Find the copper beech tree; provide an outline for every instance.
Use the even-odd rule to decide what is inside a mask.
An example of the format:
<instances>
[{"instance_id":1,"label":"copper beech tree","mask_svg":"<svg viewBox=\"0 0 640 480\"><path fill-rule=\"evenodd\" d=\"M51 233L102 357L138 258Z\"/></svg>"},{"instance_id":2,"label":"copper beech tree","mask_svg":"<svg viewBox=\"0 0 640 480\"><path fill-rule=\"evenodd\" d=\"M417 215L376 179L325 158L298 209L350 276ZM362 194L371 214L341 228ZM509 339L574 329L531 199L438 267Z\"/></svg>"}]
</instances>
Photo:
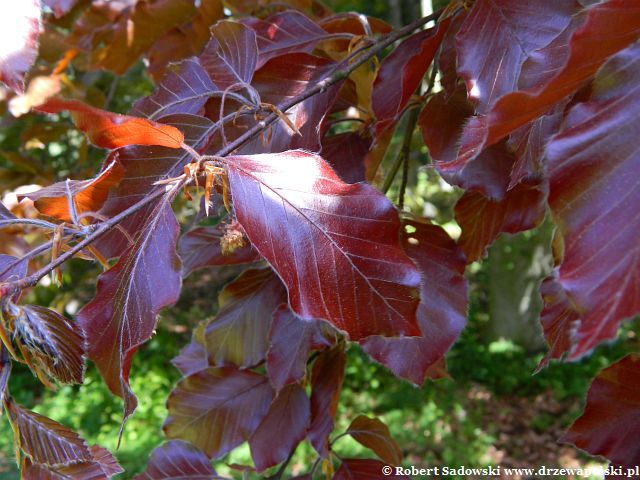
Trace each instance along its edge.
<instances>
[{"instance_id":1,"label":"copper beech tree","mask_svg":"<svg viewBox=\"0 0 640 480\"><path fill-rule=\"evenodd\" d=\"M52 122L72 122L92 144L106 150L102 166L91 179L71 178L27 194L38 213L29 217L0 206L0 227L31 248L20 255L0 254L0 400L13 431L23 478L103 479L123 472L111 453L97 445L89 445L74 431L15 402L9 389L12 362L25 362L45 385L82 383L85 361L94 362L110 391L124 402L123 428L145 394L130 389L132 357L154 332L159 311L178 301L184 276L198 268L245 264L247 268L221 291L217 317L199 326L174 363L183 376L167 399L166 443L157 447L139 479L216 478L215 460L248 441L256 473L278 466L274 478L281 478L298 444L306 439L317 452L318 462L300 479L329 474L335 479L381 478L381 466L402 464L401 451L380 419L358 416L346 432L372 452L371 460L343 458L331 440L346 360L345 345L355 341L375 361L416 386L443 372L443 358L465 325L467 305L466 265L479 259L501 232L516 233L537 227L547 214L555 225L553 274L540 285L544 308L540 318L549 348L540 368L552 360L573 361L589 354L598 344L614 339L622 322L640 313L640 43L640 3L636 0L484 0L451 2L446 8L395 31L383 21L355 13L335 14L316 0L284 0L278 3L241 0L20 0L5 13L0 71L7 107L13 115L51 116ZM584 413L561 439L619 466L640 465L640 357L632 354L603 370L592 383ZM463 232L456 243L438 224L405 213L382 193L398 170L407 175L411 134L420 129L434 168L445 181L465 191L455 205L455 219ZM50 273L56 277L72 257L100 263L105 270L96 278L95 296L71 319L47 307L26 303L24 294ZM113 113L72 81L83 72L106 70L120 76L142 60L156 87L152 94L134 102L127 115ZM221 216L219 223L181 229L173 209L185 195L200 200L198 218ZM395 167L383 173L381 163L395 130L405 140Z\"/></svg>"}]
</instances>

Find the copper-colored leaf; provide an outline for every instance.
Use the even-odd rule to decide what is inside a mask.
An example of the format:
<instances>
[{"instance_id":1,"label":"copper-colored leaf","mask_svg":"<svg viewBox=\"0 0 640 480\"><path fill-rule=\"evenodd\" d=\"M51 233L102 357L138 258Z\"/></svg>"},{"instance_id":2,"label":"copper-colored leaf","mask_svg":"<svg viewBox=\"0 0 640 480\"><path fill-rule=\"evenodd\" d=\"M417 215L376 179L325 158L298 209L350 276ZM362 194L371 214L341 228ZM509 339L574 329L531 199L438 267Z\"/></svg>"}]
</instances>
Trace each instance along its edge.
<instances>
[{"instance_id":1,"label":"copper-colored leaf","mask_svg":"<svg viewBox=\"0 0 640 480\"><path fill-rule=\"evenodd\" d=\"M380 458L390 465L399 465L402 458L402 454L400 448L391 436L387 425L377 418L370 418L363 415L358 415L351 423L347 431L357 442L370 449Z\"/></svg>"},{"instance_id":2,"label":"copper-colored leaf","mask_svg":"<svg viewBox=\"0 0 640 480\"><path fill-rule=\"evenodd\" d=\"M465 80L470 97L477 102L477 111L483 113L501 96L517 89L517 84L522 65L533 52L547 45L568 26L572 16L576 13L578 5L576 0L558 0L546 3L532 2L525 0L477 0L466 17L456 36L456 45L458 64L458 72Z\"/></svg>"},{"instance_id":3,"label":"copper-colored leaf","mask_svg":"<svg viewBox=\"0 0 640 480\"><path fill-rule=\"evenodd\" d=\"M25 195L33 201L35 206L43 215L55 218L64 222L71 222L72 220L69 210L69 194L73 197L76 211L79 216L87 212L98 212L107 198L109 191L118 184L124 174L124 170L120 163L112 160L95 178L88 180L71 180L67 182L59 182L32 193Z\"/></svg>"},{"instance_id":4,"label":"copper-colored leaf","mask_svg":"<svg viewBox=\"0 0 640 480\"><path fill-rule=\"evenodd\" d=\"M229 176L236 214L254 247L268 260L287 286L292 310L304 319L326 319L338 328L346 331L354 341L370 334L393 335L413 335L418 333L415 317L419 276L414 266L400 247L398 237L400 226L397 212L384 196L368 184L344 184L321 157L301 151L291 151L282 154L229 157Z\"/></svg>"},{"instance_id":5,"label":"copper-colored leaf","mask_svg":"<svg viewBox=\"0 0 640 480\"><path fill-rule=\"evenodd\" d=\"M303 388L297 384L293 384L280 391L257 429L249 440L252 456L257 471L259 472L285 461L297 446L305 437L306 432L310 419L310 406L309 399Z\"/></svg>"},{"instance_id":6,"label":"copper-colored leaf","mask_svg":"<svg viewBox=\"0 0 640 480\"><path fill-rule=\"evenodd\" d=\"M38 37L41 31L40 16L40 2L36 0L23 0L11 5L0 18L0 31L7 32L0 45L0 81L6 84L11 89L18 92L22 92L24 88L24 77L37 57L38 47Z\"/></svg>"},{"instance_id":7,"label":"copper-colored leaf","mask_svg":"<svg viewBox=\"0 0 640 480\"><path fill-rule=\"evenodd\" d=\"M310 351L323 349L331 346L335 342L328 330L329 326L317 320L303 320L294 314L287 305L281 305L274 313L269 338L270 345L267 356L267 371L272 385L278 390L291 383L297 382L303 378L306 372L306 365Z\"/></svg>"},{"instance_id":8,"label":"copper-colored leaf","mask_svg":"<svg viewBox=\"0 0 640 480\"><path fill-rule=\"evenodd\" d=\"M320 354L314 362L311 381L312 390L311 399L311 421L307 435L310 442L318 453L325 458L328 454L328 439L334 427L334 417L336 413L340 393L345 373L346 357L343 345L339 345Z\"/></svg>"},{"instance_id":9,"label":"copper-colored leaf","mask_svg":"<svg viewBox=\"0 0 640 480\"><path fill-rule=\"evenodd\" d=\"M406 379L420 386L431 373L430 369L438 364L457 338L466 323L467 295L467 283L463 275L466 263L465 257L455 243L441 227L416 221L409 221L405 224L415 230L411 233L404 231L403 236L403 243L407 252L417 265L422 275L421 297L417 313L418 323L422 333L422 337L399 338L369 337L361 342L363 350L398 376Z\"/></svg>"},{"instance_id":10,"label":"copper-colored leaf","mask_svg":"<svg viewBox=\"0 0 640 480\"><path fill-rule=\"evenodd\" d=\"M171 440L156 448L152 453L146 471L135 476L133 480L213 480L221 478L216 473L206 455L189 443L178 440Z\"/></svg>"},{"instance_id":11,"label":"copper-colored leaf","mask_svg":"<svg viewBox=\"0 0 640 480\"><path fill-rule=\"evenodd\" d=\"M584 15L578 18L560 35L546 47L536 52L530 67L524 66L522 77L526 82L523 89L503 95L484 116L475 117L466 125L457 157L448 168L459 168L476 158L486 147L496 143L518 128L541 115L584 85L608 58L637 40L640 36L640 7L636 0L611 0L590 6ZM548 21L556 22L551 16Z\"/></svg>"},{"instance_id":12,"label":"copper-colored leaf","mask_svg":"<svg viewBox=\"0 0 640 480\"><path fill-rule=\"evenodd\" d=\"M93 457L86 443L79 435L63 425L48 418L24 408L9 398L5 402L7 414L17 433L20 448L36 463L47 465L67 465L79 462L91 462Z\"/></svg>"},{"instance_id":13,"label":"copper-colored leaf","mask_svg":"<svg viewBox=\"0 0 640 480\"><path fill-rule=\"evenodd\" d=\"M377 119L376 130L378 135L388 128L405 108L411 96L416 90L433 59L447 29L450 20L446 19L435 27L414 34L406 39L387 56L382 63L374 84L372 100L373 109Z\"/></svg>"},{"instance_id":14,"label":"copper-colored leaf","mask_svg":"<svg viewBox=\"0 0 640 480\"><path fill-rule=\"evenodd\" d=\"M78 313L78 320L85 334L88 356L97 365L111 392L125 399L125 419L136 409L137 401L129 386L129 374L133 356L139 346L150 338L156 325L156 318L160 309L175 302L179 295L181 285L180 262L174 250L179 229L169 201L163 198L155 207L133 245L122 255L117 263L99 277L96 296Z\"/></svg>"},{"instance_id":15,"label":"copper-colored leaf","mask_svg":"<svg viewBox=\"0 0 640 480\"><path fill-rule=\"evenodd\" d=\"M181 237L178 251L183 263L183 275L186 276L195 270L200 268L251 263L258 262L261 258L257 251L248 242L243 246L226 255L222 253L221 244L221 239L224 233L219 224L217 227L198 227L187 232Z\"/></svg>"},{"instance_id":16,"label":"copper-colored leaf","mask_svg":"<svg viewBox=\"0 0 640 480\"><path fill-rule=\"evenodd\" d=\"M561 242L557 279L570 304L581 319L573 335L569 359L576 359L587 353L600 342L614 338L622 321L640 312L640 279L635 275L640 259L639 237L640 233L640 217L635 206L640 205L640 187L636 181L640 159L640 142L634 120L640 113L640 88L637 81L640 75L640 46L635 44L612 58L597 74L590 98L572 108L565 119L560 133L552 138L547 148L549 183L549 203Z\"/></svg>"},{"instance_id":17,"label":"copper-colored leaf","mask_svg":"<svg viewBox=\"0 0 640 480\"><path fill-rule=\"evenodd\" d=\"M234 365L240 367L254 366L264 360L268 349L268 336L272 315L277 306L286 300L286 293L281 281L270 268L247 270L222 290L219 297L220 309L215 318L206 325L203 334L203 339L212 362L217 366Z\"/></svg>"},{"instance_id":18,"label":"copper-colored leaf","mask_svg":"<svg viewBox=\"0 0 640 480\"><path fill-rule=\"evenodd\" d=\"M140 118L117 114L93 107L77 100L69 100L58 98L53 98L36 108L40 111L48 113L58 113L64 111L70 111L75 124L79 129L86 133L92 143L102 148L113 149L128 145L157 145L172 148L179 148L184 140L182 132L173 126L160 124Z\"/></svg>"},{"instance_id":19,"label":"copper-colored leaf","mask_svg":"<svg viewBox=\"0 0 640 480\"><path fill-rule=\"evenodd\" d=\"M600 372L591 385L587 394L586 404L584 412L561 438L560 441L571 443L593 455L603 455L615 465L635 468L640 462L640 443L636 440L640 434L640 391L637 387L640 381L640 356L632 353Z\"/></svg>"},{"instance_id":20,"label":"copper-colored leaf","mask_svg":"<svg viewBox=\"0 0 640 480\"><path fill-rule=\"evenodd\" d=\"M229 368L211 368L194 374L181 381L172 392L168 400L169 415L163 427L167 437L171 439L179 438L191 442L203 451L209 458L219 458L249 438L257 428L268 409L272 399L273 393L266 377L247 371Z\"/></svg>"}]
</instances>

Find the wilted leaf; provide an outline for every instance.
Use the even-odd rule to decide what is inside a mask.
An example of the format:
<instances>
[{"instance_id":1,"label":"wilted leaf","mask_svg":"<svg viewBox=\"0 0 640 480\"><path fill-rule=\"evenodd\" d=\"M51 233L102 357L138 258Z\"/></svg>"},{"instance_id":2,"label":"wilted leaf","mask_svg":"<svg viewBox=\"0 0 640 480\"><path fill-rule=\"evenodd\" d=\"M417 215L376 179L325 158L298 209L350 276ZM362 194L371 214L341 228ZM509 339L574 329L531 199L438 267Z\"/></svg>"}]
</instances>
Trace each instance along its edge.
<instances>
[{"instance_id":1,"label":"wilted leaf","mask_svg":"<svg viewBox=\"0 0 640 480\"><path fill-rule=\"evenodd\" d=\"M433 28L416 33L406 39L387 56L383 61L374 84L372 103L373 109L377 119L376 130L378 136L390 126L403 110L424 76L436 53L448 26L450 20L446 19Z\"/></svg>"},{"instance_id":2,"label":"wilted leaf","mask_svg":"<svg viewBox=\"0 0 640 480\"><path fill-rule=\"evenodd\" d=\"M174 250L179 228L169 202L166 198L158 202L132 246L122 255L117 264L99 276L96 297L78 313L78 320L86 336L88 356L96 364L112 393L122 397L125 402L125 419L136 409L137 401L129 386L129 375L133 356L139 346L150 338L155 328L157 315L160 309L175 302L179 295L181 285L180 262Z\"/></svg>"},{"instance_id":3,"label":"wilted leaf","mask_svg":"<svg viewBox=\"0 0 640 480\"><path fill-rule=\"evenodd\" d=\"M546 47L536 52L535 60L530 68L523 66L523 78L529 78L525 89L507 94L500 98L484 116L475 117L466 125L457 157L447 168L460 168L478 156L485 148L498 142L513 131L544 113L585 84L608 58L637 40L640 35L640 7L635 0L612 0L596 4L586 10L585 14L568 27L571 35L561 35ZM580 22L578 29L573 30L576 22Z\"/></svg>"},{"instance_id":4,"label":"wilted leaf","mask_svg":"<svg viewBox=\"0 0 640 480\"><path fill-rule=\"evenodd\" d=\"M124 175L124 169L118 161L114 160L107 165L93 180L69 180L68 189L73 199L78 216L87 212L98 212L107 198L110 189L117 185ZM59 182L26 195L30 199L34 201L35 207L44 215L55 218L64 222L71 222L72 220L69 210L69 203L67 189L67 182Z\"/></svg>"},{"instance_id":5,"label":"wilted leaf","mask_svg":"<svg viewBox=\"0 0 640 480\"><path fill-rule=\"evenodd\" d=\"M269 60L287 53L302 52L310 53L318 42L328 37L328 33L303 14L292 10L288 10L273 15L264 20L253 18L246 19L242 22L256 32L259 53L258 68L265 64Z\"/></svg>"},{"instance_id":6,"label":"wilted leaf","mask_svg":"<svg viewBox=\"0 0 640 480\"><path fill-rule=\"evenodd\" d=\"M9 397L5 402L6 411L9 419L17 433L20 448L36 463L47 465L67 465L78 462L91 462L93 457L86 443L79 435L63 425L39 414L25 409L16 403Z\"/></svg>"},{"instance_id":7,"label":"wilted leaf","mask_svg":"<svg viewBox=\"0 0 640 480\"><path fill-rule=\"evenodd\" d=\"M399 246L398 235L400 226L397 213L388 200L369 184L344 184L321 157L301 151L292 151L280 154L229 157L229 176L236 214L253 245L271 264L288 288L290 305L295 313L308 320L321 318L348 332L352 341L373 334L389 335L418 334L415 318L419 277L414 266Z\"/></svg>"},{"instance_id":8,"label":"wilted leaf","mask_svg":"<svg viewBox=\"0 0 640 480\"><path fill-rule=\"evenodd\" d=\"M640 381L640 356L632 353L600 372L591 385L587 394L586 405L583 413L562 437L560 441L573 444L593 455L603 455L615 465L634 467L640 463L640 445L637 441L640 430L640 391L637 387Z\"/></svg>"},{"instance_id":9,"label":"wilted leaf","mask_svg":"<svg viewBox=\"0 0 640 480\"><path fill-rule=\"evenodd\" d=\"M270 268L247 270L223 289L219 297L219 310L215 318L208 323L203 332L203 339L212 362L217 366L234 365L240 367L250 367L256 365L265 359L268 347L268 337L272 315L277 306L286 300L286 293L281 281Z\"/></svg>"},{"instance_id":10,"label":"wilted leaf","mask_svg":"<svg viewBox=\"0 0 640 480\"><path fill-rule=\"evenodd\" d=\"M387 475L383 473L383 467L390 467L379 460L367 459L342 459L341 465L332 478L335 480L380 480L388 478L393 479L408 479L412 477L401 475L396 475L392 469L391 474Z\"/></svg>"},{"instance_id":11,"label":"wilted leaf","mask_svg":"<svg viewBox=\"0 0 640 480\"><path fill-rule=\"evenodd\" d=\"M259 426L249 440L253 460L257 471L259 472L285 461L297 446L305 437L306 432L310 419L310 404L306 392L301 386L294 384L283 389L277 395Z\"/></svg>"},{"instance_id":12,"label":"wilted leaf","mask_svg":"<svg viewBox=\"0 0 640 480\"><path fill-rule=\"evenodd\" d=\"M281 305L274 313L271 329L269 333L269 347L266 367L272 385L278 390L289 384L301 380L306 373L306 365L310 351L322 349L329 347L334 343L334 339L330 338L327 325L317 320L302 320L292 312L287 305Z\"/></svg>"},{"instance_id":13,"label":"wilted leaf","mask_svg":"<svg viewBox=\"0 0 640 480\"><path fill-rule=\"evenodd\" d=\"M226 255L222 253L220 241L224 233L220 225L213 227L198 227L187 232L181 237L178 252L182 260L183 266L183 276L187 276L196 269L208 267L253 263L258 261L262 258L249 242L243 246Z\"/></svg>"},{"instance_id":14,"label":"wilted leaf","mask_svg":"<svg viewBox=\"0 0 640 480\"><path fill-rule=\"evenodd\" d=\"M19 92L24 90L24 75L30 68L37 57L38 47L38 38L41 31L40 16L40 2L36 0L22 0L9 6L0 18L0 31L6 32L0 45L0 81L4 83L12 90Z\"/></svg>"},{"instance_id":15,"label":"wilted leaf","mask_svg":"<svg viewBox=\"0 0 640 480\"><path fill-rule=\"evenodd\" d=\"M179 438L191 442L203 451L209 458L219 458L250 437L256 429L269 408L273 394L267 378L252 372L238 370L234 368L211 368L191 375L180 382L171 394L167 403L169 414L163 428L166 435L169 439Z\"/></svg>"},{"instance_id":16,"label":"wilted leaf","mask_svg":"<svg viewBox=\"0 0 640 480\"><path fill-rule=\"evenodd\" d=\"M483 114L496 100L505 94L517 90L517 85L522 65L531 53L547 45L569 25L572 16L576 13L578 5L577 0L559 0L545 3L533 2L526 0L477 0L456 35L456 45L458 64L458 73L464 78L470 98L477 102L476 110Z\"/></svg>"},{"instance_id":17,"label":"wilted leaf","mask_svg":"<svg viewBox=\"0 0 640 480\"><path fill-rule=\"evenodd\" d=\"M573 107L565 119L560 133L553 137L547 148L548 172L550 184L549 204L562 241L557 279L580 320L572 339L573 346L568 359L578 359L602 341L614 338L622 321L640 312L639 279L635 274L640 258L638 239L640 232L640 218L633 206L640 205L640 188L636 181L640 159L640 146L635 120L640 113L640 88L636 79L640 76L640 47L636 44L615 56L603 67L596 77L591 98Z\"/></svg>"},{"instance_id":18,"label":"wilted leaf","mask_svg":"<svg viewBox=\"0 0 640 480\"><path fill-rule=\"evenodd\" d=\"M545 215L546 201L546 194L543 186L537 187L531 187L524 185L519 185L508 191L503 199L499 201L494 201L477 192L466 192L458 201L455 206L455 217L462 230L459 244L466 255L469 264L483 256L487 247L492 244L500 233L515 233L528 230L540 224Z\"/></svg>"},{"instance_id":19,"label":"wilted leaf","mask_svg":"<svg viewBox=\"0 0 640 480\"><path fill-rule=\"evenodd\" d=\"M133 480L212 480L219 479L208 458L199 450L189 443L178 440L171 440L156 448L152 453L146 471L135 476Z\"/></svg>"},{"instance_id":20,"label":"wilted leaf","mask_svg":"<svg viewBox=\"0 0 640 480\"><path fill-rule=\"evenodd\" d=\"M467 283L463 275L466 263L466 259L455 243L441 227L414 221L407 221L406 225L416 230L411 233L403 232L403 244L407 252L417 265L422 275L421 297L417 313L418 323L422 333L422 337L396 338L372 337L364 339L361 343L363 350L398 376L420 386L430 374L430 369L439 362L457 338L466 323L467 295Z\"/></svg>"},{"instance_id":21,"label":"wilted leaf","mask_svg":"<svg viewBox=\"0 0 640 480\"><path fill-rule=\"evenodd\" d=\"M377 418L370 418L364 415L360 415L352 421L347 431L357 442L370 449L380 458L390 465L400 465L402 457L402 452L397 444L390 435L389 428L381 421Z\"/></svg>"},{"instance_id":22,"label":"wilted leaf","mask_svg":"<svg viewBox=\"0 0 640 480\"><path fill-rule=\"evenodd\" d=\"M328 456L328 439L334 427L334 420L345 373L346 357L343 344L332 349L322 352L314 362L311 381L311 423L308 430L307 437L317 452L323 457Z\"/></svg>"},{"instance_id":23,"label":"wilted leaf","mask_svg":"<svg viewBox=\"0 0 640 480\"><path fill-rule=\"evenodd\" d=\"M221 90L241 89L245 84L250 84L258 61L258 49L255 32L245 25L230 21L221 21L211 28L212 38L200 56L201 61L204 68L216 86Z\"/></svg>"},{"instance_id":24,"label":"wilted leaf","mask_svg":"<svg viewBox=\"0 0 640 480\"><path fill-rule=\"evenodd\" d=\"M117 114L89 106L77 100L68 100L57 98L52 98L36 109L46 113L58 113L66 110L70 111L75 124L79 129L86 133L92 143L101 148L113 149L129 145L156 145L171 148L179 148L184 140L184 136L180 130L169 125L164 125L140 118Z\"/></svg>"}]
</instances>

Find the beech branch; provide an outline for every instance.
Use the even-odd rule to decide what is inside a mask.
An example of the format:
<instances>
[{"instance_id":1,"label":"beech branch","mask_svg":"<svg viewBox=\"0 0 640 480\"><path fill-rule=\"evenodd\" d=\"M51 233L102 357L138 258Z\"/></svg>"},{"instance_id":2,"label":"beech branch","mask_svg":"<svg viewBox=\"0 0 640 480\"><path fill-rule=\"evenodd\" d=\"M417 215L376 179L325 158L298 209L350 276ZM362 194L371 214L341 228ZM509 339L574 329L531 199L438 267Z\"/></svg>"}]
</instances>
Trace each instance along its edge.
<instances>
[{"instance_id":1,"label":"beech branch","mask_svg":"<svg viewBox=\"0 0 640 480\"><path fill-rule=\"evenodd\" d=\"M266 117L229 144L223 146L213 157L226 157L248 141L260 134L264 129L280 118L279 112L286 113L286 111L309 98L325 91L330 87L347 78L354 70L380 53L395 42L409 35L414 31L431 21L436 21L444 10L440 10L430 15L419 19L382 37L378 41L362 47L353 52L337 65L332 74L309 89L277 106L277 111L269 113ZM168 194L166 188L158 188L136 203L118 214L98 224L80 241L47 265L32 274L21 279L0 284L0 299L21 290L36 285L38 281L104 235L126 218L140 210L152 202ZM177 178L170 191L175 192L189 184L194 178L187 176ZM195 160L202 161L204 157L191 148L186 148L189 153L196 156ZM226 116L222 121L236 114Z\"/></svg>"}]
</instances>

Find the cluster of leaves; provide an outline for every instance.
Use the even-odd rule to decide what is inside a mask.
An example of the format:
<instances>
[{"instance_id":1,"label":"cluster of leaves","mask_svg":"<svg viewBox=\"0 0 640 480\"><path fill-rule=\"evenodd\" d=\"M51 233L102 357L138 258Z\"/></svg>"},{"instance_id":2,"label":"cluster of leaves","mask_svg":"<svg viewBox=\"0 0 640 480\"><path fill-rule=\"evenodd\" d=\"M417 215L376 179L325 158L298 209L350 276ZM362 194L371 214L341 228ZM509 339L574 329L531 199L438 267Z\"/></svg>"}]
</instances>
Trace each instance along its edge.
<instances>
[{"instance_id":1,"label":"cluster of leaves","mask_svg":"<svg viewBox=\"0 0 640 480\"><path fill-rule=\"evenodd\" d=\"M45 384L82 383L85 357L94 362L111 392L124 400L124 422L136 409L137 399L128 382L134 354L153 335L159 311L177 301L184 277L198 268L248 264L248 268L221 291L217 317L200 325L173 364L184 375L167 400L166 443L155 450L141 478L219 478L210 464L247 440L254 464L237 468L262 472L277 465L280 478L299 443L307 438L319 459L303 478L313 478L318 466L332 478L379 478L382 466L401 464L401 452L380 420L358 416L346 432L381 459L342 459L331 438L346 363L345 342L356 342L374 360L415 385L446 374L443 358L464 327L467 305L466 265L480 258L496 236L535 228L549 211L557 229L554 242L555 271L540 287L545 305L541 320L550 349L540 368L553 359L576 361L602 342L614 338L622 321L640 312L636 267L639 256L636 182L639 137L633 120L640 109L637 93L640 70L640 8L635 0L612 0L584 5L572 0L533 4L525 0L453 2L444 10L393 32L385 22L356 14L333 14L317 0L290 0L271 6L249 1L138 0L106 1L43 0L28 0L16 17L24 41L19 49L1 54L0 79L10 88L8 108L15 117L29 111L58 115L65 111L93 145L110 150L94 179L58 182L26 195L35 208L30 219L0 206L0 227L15 228L15 242L44 230L40 245L19 256L0 255L0 398L13 429L24 478L108 478L122 471L109 452L98 446L89 447L76 433L15 403L8 390L11 361L24 361ZM400 212L379 189L383 159L396 126L406 126L406 139L419 127L437 172L448 182L465 190L454 211L463 232L457 244L439 225ZM640 463L634 436L638 433L638 356L631 354L599 374L590 391L585 412L563 439L625 467ZM21 295L74 256L103 264L95 295L72 321L50 309L21 302ZM157 85L153 93L135 102L127 116L92 106L90 90L73 81L80 73L102 68L121 75L142 58ZM199 225L181 234L172 206L180 192L200 198L199 221L213 213L224 217L216 224ZM410 140L401 153L405 186ZM38 257L49 251L52 261L39 265ZM31 67L26 92L22 80Z\"/></svg>"}]
</instances>

